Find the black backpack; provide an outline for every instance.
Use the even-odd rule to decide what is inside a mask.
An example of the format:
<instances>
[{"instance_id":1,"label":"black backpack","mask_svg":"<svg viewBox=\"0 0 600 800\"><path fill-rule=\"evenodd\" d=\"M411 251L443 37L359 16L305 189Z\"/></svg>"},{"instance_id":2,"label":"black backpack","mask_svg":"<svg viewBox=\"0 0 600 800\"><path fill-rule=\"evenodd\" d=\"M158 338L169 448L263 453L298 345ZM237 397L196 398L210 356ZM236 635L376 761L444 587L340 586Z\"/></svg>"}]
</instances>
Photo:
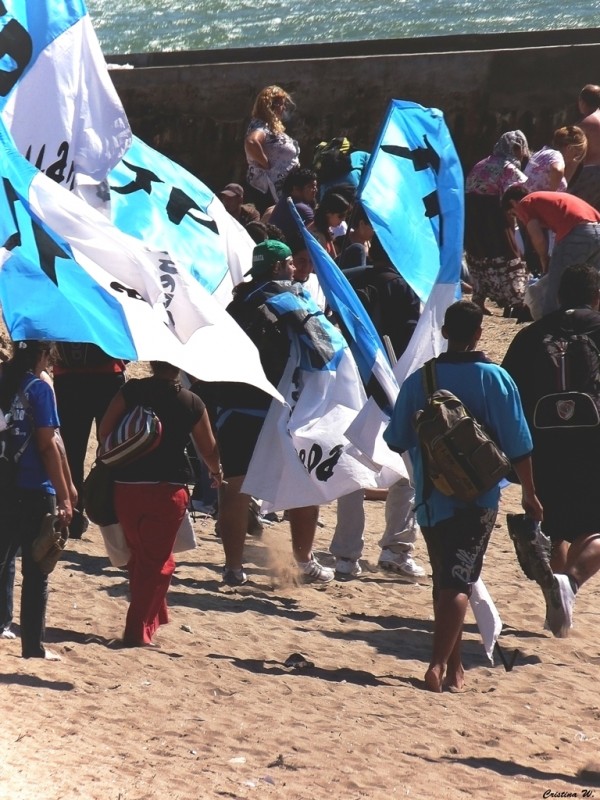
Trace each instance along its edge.
<instances>
[{"instance_id":1,"label":"black backpack","mask_svg":"<svg viewBox=\"0 0 600 800\"><path fill-rule=\"evenodd\" d=\"M600 352L594 342L587 333L577 333L563 325L562 329L556 334L547 334L543 340L543 356L550 368L550 373L554 382L554 389L541 397L536 403L533 414L533 428L537 431L547 431L583 429L600 429Z\"/></svg>"},{"instance_id":2,"label":"black backpack","mask_svg":"<svg viewBox=\"0 0 600 800\"><path fill-rule=\"evenodd\" d=\"M12 429L14 425L10 412L5 413L0 409L0 507L12 504L15 500L17 465L19 460L27 448L32 438L31 433L19 449L15 451ZM32 414L24 391L21 398L26 414ZM25 390L38 378L34 378L26 385Z\"/></svg>"},{"instance_id":3,"label":"black backpack","mask_svg":"<svg viewBox=\"0 0 600 800\"><path fill-rule=\"evenodd\" d=\"M435 376L435 358L423 365L422 371L427 405L415 414L414 425L423 454L424 470L429 485L425 486L424 498L428 496L433 485L443 494L465 502L472 502L475 498L494 487L510 471L510 463L508 459L478 421L471 415L459 398L450 391L437 388Z\"/></svg>"},{"instance_id":4,"label":"black backpack","mask_svg":"<svg viewBox=\"0 0 600 800\"><path fill-rule=\"evenodd\" d=\"M351 155L352 147L349 141L346 137L337 137L327 142L321 142L316 146L313 158L313 168L318 177L320 183L327 184L334 183L348 174L352 168Z\"/></svg>"}]
</instances>

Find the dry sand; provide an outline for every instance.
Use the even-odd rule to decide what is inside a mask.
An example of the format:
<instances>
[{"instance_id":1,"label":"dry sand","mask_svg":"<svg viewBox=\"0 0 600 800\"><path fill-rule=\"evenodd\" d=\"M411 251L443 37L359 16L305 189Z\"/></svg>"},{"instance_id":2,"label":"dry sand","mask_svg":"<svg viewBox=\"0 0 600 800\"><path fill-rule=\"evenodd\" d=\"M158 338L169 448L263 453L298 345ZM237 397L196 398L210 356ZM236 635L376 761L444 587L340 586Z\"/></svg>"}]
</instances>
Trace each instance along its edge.
<instances>
[{"instance_id":1,"label":"dry sand","mask_svg":"<svg viewBox=\"0 0 600 800\"><path fill-rule=\"evenodd\" d=\"M471 614L466 622L466 693L433 695L422 688L431 645L430 582L404 583L376 570L377 542L383 528L383 502L368 501L364 573L361 579L319 587L275 584L269 563L290 563L289 535L286 523L277 524L259 540L249 539L246 553L251 582L236 590L220 585L221 547L210 522L196 522L199 548L181 556L169 595L172 622L156 635L161 649L113 650L108 643L121 634L127 606L126 573L110 566L94 525L80 542L73 542L51 578L47 638L62 662L22 661L18 642L0 640L0 706L3 716L0 732L0 797L7 800L116 800L222 798L263 798L352 800L362 798L485 798L600 797L599 769L600 737L598 580L583 587L577 600L574 631L568 640L556 640L543 630L544 603L539 588L521 576L505 526L505 512L518 509L518 490L507 490L482 574L505 623L500 645L515 667L507 672L500 662L488 664ZM486 322L485 343L490 355L500 358L517 325L496 316ZM335 520L335 504L322 509L316 549L325 562ZM314 666L296 671L283 665L292 653L302 653ZM416 557L427 563L423 543L419 540Z\"/></svg>"}]
</instances>

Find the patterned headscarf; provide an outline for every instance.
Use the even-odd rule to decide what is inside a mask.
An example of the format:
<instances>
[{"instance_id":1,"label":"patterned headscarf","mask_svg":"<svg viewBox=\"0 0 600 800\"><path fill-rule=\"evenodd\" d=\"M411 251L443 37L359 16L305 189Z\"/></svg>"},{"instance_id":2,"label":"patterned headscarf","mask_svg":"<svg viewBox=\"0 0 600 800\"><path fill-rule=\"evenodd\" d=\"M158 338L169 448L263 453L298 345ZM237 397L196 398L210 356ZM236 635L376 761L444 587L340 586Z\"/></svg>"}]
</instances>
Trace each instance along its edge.
<instances>
[{"instance_id":1,"label":"patterned headscarf","mask_svg":"<svg viewBox=\"0 0 600 800\"><path fill-rule=\"evenodd\" d=\"M529 149L527 140L522 131L518 130L505 132L495 144L492 153L493 156L501 158L505 161L510 161L520 168L522 158L529 155ZM517 156L514 151L515 146L519 146L521 150L521 157Z\"/></svg>"}]
</instances>

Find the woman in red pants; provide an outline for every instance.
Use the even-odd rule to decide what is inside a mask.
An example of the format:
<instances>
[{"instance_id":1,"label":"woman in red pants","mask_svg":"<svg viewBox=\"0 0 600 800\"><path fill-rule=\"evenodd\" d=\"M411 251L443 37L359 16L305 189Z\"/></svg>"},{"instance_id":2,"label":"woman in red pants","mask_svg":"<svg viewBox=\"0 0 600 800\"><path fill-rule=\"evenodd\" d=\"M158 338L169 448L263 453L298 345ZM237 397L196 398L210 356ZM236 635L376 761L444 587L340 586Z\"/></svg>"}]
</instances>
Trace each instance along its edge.
<instances>
[{"instance_id":1,"label":"woman in red pants","mask_svg":"<svg viewBox=\"0 0 600 800\"><path fill-rule=\"evenodd\" d=\"M215 486L220 485L222 476L218 450L204 405L198 397L179 385L179 369L165 362L151 362L153 377L129 380L113 398L100 424L99 435L102 443L119 423L126 411L138 405L150 406L162 422L162 435L159 446L138 460L114 470L115 486L115 508L131 553L128 565L131 600L125 627L124 643L130 646L149 646L158 627L168 622L166 596L175 565L172 551L178 529L184 517L190 496L185 482L187 465L185 447L191 435L210 471Z\"/></svg>"}]
</instances>

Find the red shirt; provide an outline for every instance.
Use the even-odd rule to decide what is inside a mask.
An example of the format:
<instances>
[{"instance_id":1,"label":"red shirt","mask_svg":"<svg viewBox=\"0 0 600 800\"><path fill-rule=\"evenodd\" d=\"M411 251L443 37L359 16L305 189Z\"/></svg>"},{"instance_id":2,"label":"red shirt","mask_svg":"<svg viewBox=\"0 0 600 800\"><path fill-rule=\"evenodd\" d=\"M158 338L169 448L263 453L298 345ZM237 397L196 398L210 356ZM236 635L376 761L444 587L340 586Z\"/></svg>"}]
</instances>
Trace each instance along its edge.
<instances>
[{"instance_id":1,"label":"red shirt","mask_svg":"<svg viewBox=\"0 0 600 800\"><path fill-rule=\"evenodd\" d=\"M516 208L516 212L519 219L526 224L533 219L538 220L542 226L553 231L556 235L557 243L573 230L578 225L588 223L600 223L600 213L593 207L583 200L573 195L564 192L540 191L530 193L521 200Z\"/></svg>"}]
</instances>

